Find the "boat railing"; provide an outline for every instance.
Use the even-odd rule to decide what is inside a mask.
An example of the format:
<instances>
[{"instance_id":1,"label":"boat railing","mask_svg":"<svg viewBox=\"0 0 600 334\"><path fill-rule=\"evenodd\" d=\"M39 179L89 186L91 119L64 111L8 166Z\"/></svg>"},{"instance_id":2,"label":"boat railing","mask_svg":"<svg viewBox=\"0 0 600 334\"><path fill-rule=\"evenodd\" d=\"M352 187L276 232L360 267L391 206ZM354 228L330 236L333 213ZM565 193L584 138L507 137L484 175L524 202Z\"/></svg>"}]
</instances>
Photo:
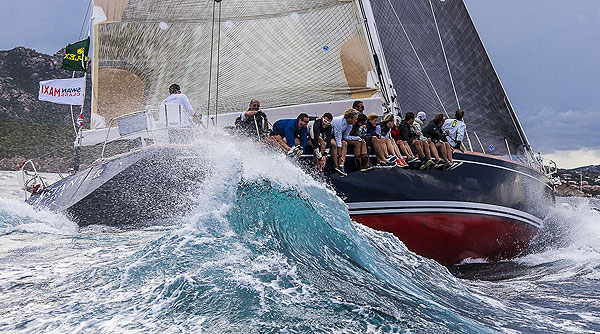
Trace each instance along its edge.
<instances>
[{"instance_id":1,"label":"boat railing","mask_svg":"<svg viewBox=\"0 0 600 334\"><path fill-rule=\"evenodd\" d=\"M162 141L169 142L168 130L177 128L190 130L199 126L194 121L183 109L181 105L175 104L169 104L167 105L162 105L157 109L148 108L116 117L110 120L107 128L106 135L102 144L101 160L104 160L106 151L107 144L113 141L140 137L142 147L146 146L145 138L150 140L154 143Z\"/></svg>"},{"instance_id":2,"label":"boat railing","mask_svg":"<svg viewBox=\"0 0 600 334\"><path fill-rule=\"evenodd\" d=\"M485 154L486 153L484 148L476 132L474 130L473 132L481 148L482 152L483 153Z\"/></svg>"},{"instance_id":3,"label":"boat railing","mask_svg":"<svg viewBox=\"0 0 600 334\"><path fill-rule=\"evenodd\" d=\"M549 160L548 165L547 173L548 175L552 175L556 173L558 170L556 162L552 161L554 160Z\"/></svg>"},{"instance_id":4,"label":"boat railing","mask_svg":"<svg viewBox=\"0 0 600 334\"><path fill-rule=\"evenodd\" d=\"M104 155L105 153L107 144L112 141L120 139L125 139L129 137L133 137L143 132L145 132L154 141L154 135L149 126L149 110L143 110L113 118L109 121L107 134L102 147L101 156L101 160L105 159ZM118 137L108 140L113 127L118 128ZM143 146L145 145L144 139L140 136Z\"/></svg>"},{"instance_id":5,"label":"boat railing","mask_svg":"<svg viewBox=\"0 0 600 334\"><path fill-rule=\"evenodd\" d=\"M46 189L47 185L44 179L38 172L32 160L31 159L22 163L18 168L19 170L17 176L21 189L25 191L25 200L29 199L28 198L28 194L34 195L40 193ZM29 165L32 171L26 170Z\"/></svg>"}]
</instances>

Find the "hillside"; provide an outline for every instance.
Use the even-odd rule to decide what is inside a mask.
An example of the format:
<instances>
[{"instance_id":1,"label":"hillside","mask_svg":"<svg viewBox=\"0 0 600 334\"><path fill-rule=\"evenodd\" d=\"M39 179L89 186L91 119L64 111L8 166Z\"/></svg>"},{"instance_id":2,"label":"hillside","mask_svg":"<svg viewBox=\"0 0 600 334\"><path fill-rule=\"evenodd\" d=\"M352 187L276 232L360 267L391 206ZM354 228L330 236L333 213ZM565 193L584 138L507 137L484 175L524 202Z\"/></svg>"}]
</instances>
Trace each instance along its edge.
<instances>
[{"instance_id":1,"label":"hillside","mask_svg":"<svg viewBox=\"0 0 600 334\"><path fill-rule=\"evenodd\" d=\"M581 167L569 170L561 169L557 172L557 176L561 179L562 186L558 187L557 191L560 196L577 196L600 197L600 165L589 166Z\"/></svg>"},{"instance_id":2,"label":"hillside","mask_svg":"<svg viewBox=\"0 0 600 334\"><path fill-rule=\"evenodd\" d=\"M41 158L39 162L41 170L55 171L57 163L70 164L74 134L69 106L52 103L38 100L39 81L72 77L72 72L61 69L64 49L53 55L48 55L23 47L17 47L11 50L0 51L0 170L14 170L24 158ZM91 86L88 81L84 113L84 127L88 124L90 112L90 98ZM79 113L78 107L74 107L75 113ZM81 72L76 75L81 77Z\"/></svg>"}]
</instances>

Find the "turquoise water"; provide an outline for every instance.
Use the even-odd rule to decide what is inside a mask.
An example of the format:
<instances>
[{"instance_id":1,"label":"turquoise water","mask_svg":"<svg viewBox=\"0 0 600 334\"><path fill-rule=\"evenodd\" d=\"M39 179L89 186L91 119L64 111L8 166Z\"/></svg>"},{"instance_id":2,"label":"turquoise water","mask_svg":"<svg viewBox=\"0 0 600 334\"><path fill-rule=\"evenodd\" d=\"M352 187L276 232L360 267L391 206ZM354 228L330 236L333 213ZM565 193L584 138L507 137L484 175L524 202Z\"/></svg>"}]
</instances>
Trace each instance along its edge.
<instances>
[{"instance_id":1,"label":"turquoise water","mask_svg":"<svg viewBox=\"0 0 600 334\"><path fill-rule=\"evenodd\" d=\"M248 143L222 144L219 151L198 151L211 160L210 176L193 195L199 204L193 213L173 221L150 222L146 227L131 230L92 226L80 229L64 215L37 211L16 200L0 200L0 332L165 333L593 333L600 332L600 299L597 292L600 285L600 212L591 209L596 204L585 199L561 201L546 219L545 226L527 254L513 261L496 264L475 264L452 268L454 275L437 263L414 254L392 235L372 230L351 221L344 203L324 185L309 177L282 156L274 156Z\"/></svg>"}]
</instances>

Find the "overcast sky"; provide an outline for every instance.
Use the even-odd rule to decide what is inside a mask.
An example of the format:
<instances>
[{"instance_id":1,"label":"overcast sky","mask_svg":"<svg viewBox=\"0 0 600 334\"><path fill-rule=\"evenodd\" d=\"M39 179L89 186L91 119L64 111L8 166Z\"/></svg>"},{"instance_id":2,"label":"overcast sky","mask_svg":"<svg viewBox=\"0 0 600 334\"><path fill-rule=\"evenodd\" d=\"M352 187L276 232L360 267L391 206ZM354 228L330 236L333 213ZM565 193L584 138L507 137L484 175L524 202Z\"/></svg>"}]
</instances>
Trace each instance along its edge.
<instances>
[{"instance_id":1,"label":"overcast sky","mask_svg":"<svg viewBox=\"0 0 600 334\"><path fill-rule=\"evenodd\" d=\"M560 166L568 168L590 164L600 164L600 62L600 0L465 0L477 28L516 112L535 150L556 160ZM88 8L88 0L0 0L0 50L12 49L16 46L24 46L52 55L67 44L87 35L81 31Z\"/></svg>"}]
</instances>

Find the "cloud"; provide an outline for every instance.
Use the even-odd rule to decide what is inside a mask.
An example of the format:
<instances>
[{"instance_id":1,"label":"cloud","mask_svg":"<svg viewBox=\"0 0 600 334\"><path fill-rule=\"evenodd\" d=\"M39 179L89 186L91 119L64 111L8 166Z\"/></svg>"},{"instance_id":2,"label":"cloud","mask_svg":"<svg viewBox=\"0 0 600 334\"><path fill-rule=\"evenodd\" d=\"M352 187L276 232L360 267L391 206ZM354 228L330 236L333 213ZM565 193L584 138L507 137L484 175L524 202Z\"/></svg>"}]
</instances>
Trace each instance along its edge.
<instances>
[{"instance_id":1,"label":"cloud","mask_svg":"<svg viewBox=\"0 0 600 334\"><path fill-rule=\"evenodd\" d=\"M545 153L550 153L554 151L570 151L582 149L600 150L600 131L598 131L598 124L600 124L600 111L569 109L565 111L560 111L550 106L546 106L541 108L538 112L524 115L521 120L527 135L535 150Z\"/></svg>"},{"instance_id":2,"label":"cloud","mask_svg":"<svg viewBox=\"0 0 600 334\"><path fill-rule=\"evenodd\" d=\"M581 149L577 150L560 150L552 152L553 153L543 155L543 158L555 161L559 168L565 168L569 169L583 166L594 165L600 165L600 149Z\"/></svg>"}]
</instances>

